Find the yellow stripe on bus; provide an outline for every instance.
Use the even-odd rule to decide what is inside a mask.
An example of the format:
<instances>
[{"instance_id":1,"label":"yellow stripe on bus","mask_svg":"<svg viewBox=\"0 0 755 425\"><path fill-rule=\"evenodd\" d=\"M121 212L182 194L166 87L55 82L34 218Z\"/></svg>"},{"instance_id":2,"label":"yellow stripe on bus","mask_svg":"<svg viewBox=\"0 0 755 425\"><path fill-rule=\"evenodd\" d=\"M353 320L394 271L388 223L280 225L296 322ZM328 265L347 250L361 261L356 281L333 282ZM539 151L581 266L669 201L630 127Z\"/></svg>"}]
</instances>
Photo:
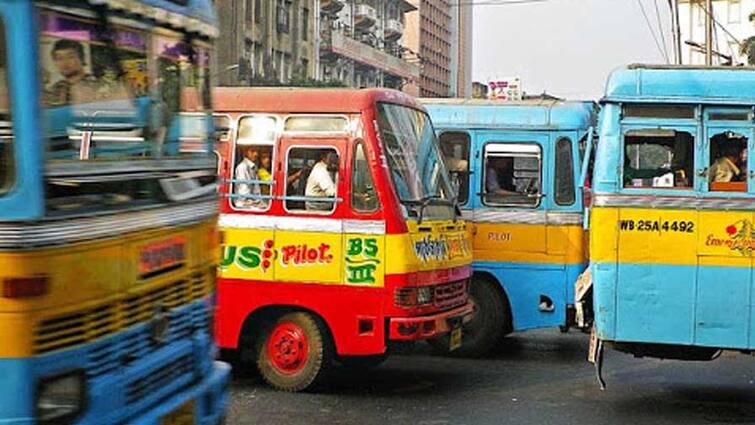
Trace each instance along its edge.
<instances>
[{"instance_id":1,"label":"yellow stripe on bus","mask_svg":"<svg viewBox=\"0 0 755 425\"><path fill-rule=\"evenodd\" d=\"M601 208L591 210L591 261L607 263L614 262L644 264L695 265L740 267L752 263L755 246L755 213L746 211L705 211L631 208Z\"/></svg>"}]
</instances>

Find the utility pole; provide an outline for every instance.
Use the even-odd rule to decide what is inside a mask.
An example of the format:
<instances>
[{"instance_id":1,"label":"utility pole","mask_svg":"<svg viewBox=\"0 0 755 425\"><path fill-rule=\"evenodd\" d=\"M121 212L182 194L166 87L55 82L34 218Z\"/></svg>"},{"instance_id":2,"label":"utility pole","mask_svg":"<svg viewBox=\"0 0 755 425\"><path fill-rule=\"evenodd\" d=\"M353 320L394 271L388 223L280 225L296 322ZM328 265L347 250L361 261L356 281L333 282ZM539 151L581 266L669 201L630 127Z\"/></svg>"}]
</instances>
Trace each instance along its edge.
<instances>
[{"instance_id":1,"label":"utility pole","mask_svg":"<svg viewBox=\"0 0 755 425\"><path fill-rule=\"evenodd\" d=\"M682 45L680 25L679 12L679 0L668 0L671 11L672 23L672 29L674 48L675 63L680 66L683 62L682 57Z\"/></svg>"},{"instance_id":2,"label":"utility pole","mask_svg":"<svg viewBox=\"0 0 755 425\"><path fill-rule=\"evenodd\" d=\"M712 66L713 48L713 5L712 0L706 0L706 8L707 12L706 23L706 66Z\"/></svg>"}]
</instances>

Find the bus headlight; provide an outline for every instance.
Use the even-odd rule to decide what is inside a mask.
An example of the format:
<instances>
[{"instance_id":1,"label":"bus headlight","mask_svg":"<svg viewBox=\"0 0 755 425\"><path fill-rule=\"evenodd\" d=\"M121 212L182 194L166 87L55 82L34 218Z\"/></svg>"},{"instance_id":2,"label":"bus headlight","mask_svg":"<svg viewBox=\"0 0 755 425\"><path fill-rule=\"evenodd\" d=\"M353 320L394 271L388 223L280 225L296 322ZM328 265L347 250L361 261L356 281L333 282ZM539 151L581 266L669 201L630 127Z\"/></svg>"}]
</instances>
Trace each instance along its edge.
<instances>
[{"instance_id":1,"label":"bus headlight","mask_svg":"<svg viewBox=\"0 0 755 425\"><path fill-rule=\"evenodd\" d=\"M433 303L434 299L433 286L423 286L421 287L406 287L396 288L394 295L394 303L397 307L408 308L412 308L420 306L425 306Z\"/></svg>"},{"instance_id":2,"label":"bus headlight","mask_svg":"<svg viewBox=\"0 0 755 425\"><path fill-rule=\"evenodd\" d=\"M72 423L83 412L86 395L85 373L82 369L55 376L43 378L37 385L36 398L36 416L38 424L65 424Z\"/></svg>"}]
</instances>

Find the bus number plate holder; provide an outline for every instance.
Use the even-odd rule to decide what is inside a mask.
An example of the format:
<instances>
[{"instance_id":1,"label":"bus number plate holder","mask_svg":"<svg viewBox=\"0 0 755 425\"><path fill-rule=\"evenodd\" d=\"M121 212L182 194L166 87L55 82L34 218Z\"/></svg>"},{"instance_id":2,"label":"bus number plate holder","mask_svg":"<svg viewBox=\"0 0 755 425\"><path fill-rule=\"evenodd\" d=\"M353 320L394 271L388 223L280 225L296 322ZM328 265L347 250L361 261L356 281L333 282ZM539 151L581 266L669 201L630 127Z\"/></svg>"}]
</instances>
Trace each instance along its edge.
<instances>
[{"instance_id":1,"label":"bus number plate holder","mask_svg":"<svg viewBox=\"0 0 755 425\"><path fill-rule=\"evenodd\" d=\"M170 413L162 417L161 421L161 425L195 425L195 406L194 399L186 403L185 403Z\"/></svg>"},{"instance_id":2,"label":"bus number plate holder","mask_svg":"<svg viewBox=\"0 0 755 425\"><path fill-rule=\"evenodd\" d=\"M450 328L451 328L449 336L449 351L453 351L461 347L462 339L462 322L459 318L459 320L455 320L450 323Z\"/></svg>"}]
</instances>

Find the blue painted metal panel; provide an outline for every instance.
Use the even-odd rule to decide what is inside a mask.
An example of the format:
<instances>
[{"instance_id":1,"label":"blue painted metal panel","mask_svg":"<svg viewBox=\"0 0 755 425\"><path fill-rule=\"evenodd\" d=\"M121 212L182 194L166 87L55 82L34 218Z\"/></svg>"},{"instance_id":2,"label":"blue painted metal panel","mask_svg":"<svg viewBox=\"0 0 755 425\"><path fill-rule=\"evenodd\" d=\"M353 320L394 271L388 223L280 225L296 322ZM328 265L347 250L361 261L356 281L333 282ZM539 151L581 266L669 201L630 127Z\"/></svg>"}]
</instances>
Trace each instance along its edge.
<instances>
[{"instance_id":1,"label":"blue painted metal panel","mask_svg":"<svg viewBox=\"0 0 755 425\"><path fill-rule=\"evenodd\" d=\"M591 263L590 267L593 280L593 296L595 316L595 329L599 338L607 340L616 340L616 314L617 292L616 284L618 277L618 268L616 263Z\"/></svg>"},{"instance_id":2,"label":"blue painted metal panel","mask_svg":"<svg viewBox=\"0 0 755 425\"><path fill-rule=\"evenodd\" d=\"M734 348L748 348L750 324L745 318L749 317L751 308L752 274L752 268L730 267L700 267L698 275L697 301L695 323L696 327L695 342L700 345L711 346L722 346Z\"/></svg>"},{"instance_id":3,"label":"blue painted metal panel","mask_svg":"<svg viewBox=\"0 0 755 425\"><path fill-rule=\"evenodd\" d=\"M34 409L33 399L34 389L32 383L32 359L0 359L0 390L0 424L19 424L30 423L33 421Z\"/></svg>"},{"instance_id":4,"label":"blue painted metal panel","mask_svg":"<svg viewBox=\"0 0 755 425\"><path fill-rule=\"evenodd\" d=\"M14 137L13 148L15 167L15 183L9 193L0 196L0 220L40 219L44 211L43 198L44 194L42 180L43 172L42 151L38 108L39 100L37 61L36 22L32 2L1 2L0 12L6 32L6 42L8 46L24 46L23 49L13 48L8 49L7 71Z\"/></svg>"},{"instance_id":5,"label":"blue painted metal panel","mask_svg":"<svg viewBox=\"0 0 755 425\"><path fill-rule=\"evenodd\" d=\"M618 270L616 313L616 339L622 341L645 342L661 342L669 344L692 344L694 340L694 321L696 294L696 266L673 266L650 264L619 263Z\"/></svg>"},{"instance_id":6,"label":"blue painted metal panel","mask_svg":"<svg viewBox=\"0 0 755 425\"><path fill-rule=\"evenodd\" d=\"M441 127L459 129L520 129L524 128L542 130L570 130L585 129L592 125L597 111L595 104L591 102L552 102L530 103L505 103L489 101L444 101L437 103L430 99L422 100L437 128Z\"/></svg>"},{"instance_id":7,"label":"blue painted metal panel","mask_svg":"<svg viewBox=\"0 0 755 425\"><path fill-rule=\"evenodd\" d=\"M755 104L755 68L723 68L709 69L690 67L659 67L636 65L615 70L608 79L604 101L617 102L657 102L697 104L701 103L730 104Z\"/></svg>"},{"instance_id":8,"label":"blue painted metal panel","mask_svg":"<svg viewBox=\"0 0 755 425\"><path fill-rule=\"evenodd\" d=\"M531 329L560 326L566 324L566 305L573 303L573 283L585 267L581 265L573 265L567 266L555 264L513 263L480 261L472 263L475 272L489 273L501 284L509 300L513 322L514 331L522 331ZM544 312L539 309L541 295L548 296L553 302L555 309L551 312Z\"/></svg>"}]
</instances>

